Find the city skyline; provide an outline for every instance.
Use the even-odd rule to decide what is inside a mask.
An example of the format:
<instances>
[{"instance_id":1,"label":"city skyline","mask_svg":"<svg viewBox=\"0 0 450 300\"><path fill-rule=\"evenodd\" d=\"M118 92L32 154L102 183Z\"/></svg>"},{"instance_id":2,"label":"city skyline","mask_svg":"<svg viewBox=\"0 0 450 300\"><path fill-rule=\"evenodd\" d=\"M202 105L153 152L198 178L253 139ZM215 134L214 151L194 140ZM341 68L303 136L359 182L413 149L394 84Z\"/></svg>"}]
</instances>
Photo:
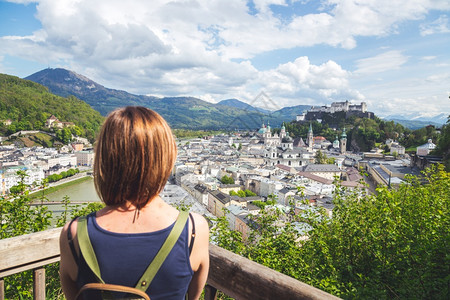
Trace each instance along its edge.
<instances>
[{"instance_id":1,"label":"city skyline","mask_svg":"<svg viewBox=\"0 0 450 300\"><path fill-rule=\"evenodd\" d=\"M63 1L49 0L35 1L19 0L9 2L0 0L0 72L21 77L25 77L47 67L62 67L86 76L107 87L124 90L132 93L159 96L191 96L212 102L233 98L258 106L253 100L262 90L281 107L304 104L316 106L348 100L355 103L366 102L370 110L381 116L412 113L431 116L450 113L450 55L448 51L450 44L450 1L389 1L363 2L355 0L303 1L262 0L254 1L152 1L151 5L144 1Z\"/></svg>"}]
</instances>

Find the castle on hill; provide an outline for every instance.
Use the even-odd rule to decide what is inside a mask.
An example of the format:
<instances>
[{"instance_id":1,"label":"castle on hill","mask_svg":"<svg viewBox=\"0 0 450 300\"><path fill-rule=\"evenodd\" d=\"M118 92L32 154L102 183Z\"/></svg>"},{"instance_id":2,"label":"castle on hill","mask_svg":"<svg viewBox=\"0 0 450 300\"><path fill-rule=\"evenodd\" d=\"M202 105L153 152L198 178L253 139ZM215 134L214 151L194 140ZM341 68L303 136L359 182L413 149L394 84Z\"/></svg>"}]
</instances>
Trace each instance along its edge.
<instances>
[{"instance_id":1,"label":"castle on hill","mask_svg":"<svg viewBox=\"0 0 450 300\"><path fill-rule=\"evenodd\" d=\"M374 114L371 112L367 111L367 106L366 102L362 102L358 105L359 104L352 104L348 101L343 102L334 102L329 106L312 106L307 112L297 116L296 121L306 121L317 120L322 119L324 114L333 114L342 112L345 113L345 117L347 118L354 115L358 117L373 118Z\"/></svg>"}]
</instances>

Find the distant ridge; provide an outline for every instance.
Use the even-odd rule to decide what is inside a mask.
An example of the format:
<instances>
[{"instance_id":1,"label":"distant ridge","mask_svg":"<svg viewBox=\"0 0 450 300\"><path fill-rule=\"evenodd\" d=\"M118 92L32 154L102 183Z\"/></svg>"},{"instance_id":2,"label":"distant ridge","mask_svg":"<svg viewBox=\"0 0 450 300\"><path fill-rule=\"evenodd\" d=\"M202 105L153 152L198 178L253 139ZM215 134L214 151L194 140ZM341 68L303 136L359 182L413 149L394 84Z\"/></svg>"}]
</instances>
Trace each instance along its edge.
<instances>
[{"instance_id":1,"label":"distant ridge","mask_svg":"<svg viewBox=\"0 0 450 300\"><path fill-rule=\"evenodd\" d=\"M272 111L253 106L237 99L225 99L227 100L223 100L216 104L243 109L250 111L254 111L263 113L264 114L268 114L272 113Z\"/></svg>"},{"instance_id":2,"label":"distant ridge","mask_svg":"<svg viewBox=\"0 0 450 300\"><path fill-rule=\"evenodd\" d=\"M411 120L397 119L388 119L397 123L398 123L407 128L413 130L419 129L425 127L429 125L432 125L436 127L440 128L443 124L438 123L429 121Z\"/></svg>"},{"instance_id":3,"label":"distant ridge","mask_svg":"<svg viewBox=\"0 0 450 300\"><path fill-rule=\"evenodd\" d=\"M54 94L66 97L69 95L73 95L87 103L104 116L116 108L131 105L140 105L151 108L161 114L173 128L198 129L222 129L226 130L245 129L257 129L264 123L270 122L273 127L280 127L282 123L294 120L297 114L301 114L305 108L311 106L297 106L289 108L285 108L272 112L254 107L236 99L228 99L215 104L192 97L166 97L162 98L140 95L135 95L124 91L106 88L84 76L65 69L53 69L47 68L25 78L45 86Z\"/></svg>"}]
</instances>

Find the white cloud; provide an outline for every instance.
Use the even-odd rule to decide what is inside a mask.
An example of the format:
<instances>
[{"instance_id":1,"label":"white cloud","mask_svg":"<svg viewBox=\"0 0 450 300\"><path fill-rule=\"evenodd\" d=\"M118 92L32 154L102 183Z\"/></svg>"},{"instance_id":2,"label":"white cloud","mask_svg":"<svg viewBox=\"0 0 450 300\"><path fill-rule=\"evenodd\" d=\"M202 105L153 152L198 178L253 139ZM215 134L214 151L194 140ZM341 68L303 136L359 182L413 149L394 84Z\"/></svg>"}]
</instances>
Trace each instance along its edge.
<instances>
[{"instance_id":1,"label":"white cloud","mask_svg":"<svg viewBox=\"0 0 450 300\"><path fill-rule=\"evenodd\" d=\"M432 22L420 25L420 32L422 36L430 35L440 33L450 33L450 24L447 16L442 14L439 18Z\"/></svg>"},{"instance_id":2,"label":"white cloud","mask_svg":"<svg viewBox=\"0 0 450 300\"><path fill-rule=\"evenodd\" d=\"M284 105L299 105L298 100L313 99L323 103L327 103L329 99L338 99L361 100L364 96L350 88L348 80L350 73L333 61L329 61L320 65L312 65L307 57L299 57L294 62L290 62L279 66L276 69L260 72L258 80L258 85L270 95L277 95Z\"/></svg>"},{"instance_id":3,"label":"white cloud","mask_svg":"<svg viewBox=\"0 0 450 300\"><path fill-rule=\"evenodd\" d=\"M356 60L357 69L354 74L367 74L378 73L387 71L397 69L408 61L408 57L403 55L401 51L394 50L385 52L376 56L368 58Z\"/></svg>"},{"instance_id":4,"label":"white cloud","mask_svg":"<svg viewBox=\"0 0 450 300\"><path fill-rule=\"evenodd\" d=\"M234 96L250 102L262 89L286 105L294 105L301 101L328 103L332 100L352 99L361 100L365 97L351 86L352 74L332 60L314 65L304 56L270 70L259 71L249 62L254 56L274 50L321 45L351 49L358 46L358 37L383 37L397 32L403 21L422 19L432 9L450 10L450 1L414 0L395 1L389 0L368 1L354 0L332 0L322 1L320 11L303 15L295 15L285 19L281 16L272 14L271 5L289 6L294 0L253 0L256 14L250 14L246 1L200 0L177 1L111 0L39 0L37 6L37 16L43 28L26 37L0 37L0 55L14 55L24 59L38 61L46 65L68 67L107 86L142 94L177 95L198 95L211 101ZM399 51L388 51L377 56L358 60L355 75L366 75L399 68L409 59ZM422 32L442 32L443 28L448 28L448 20L444 16L434 22L422 27ZM16 0L17 4L35 2Z\"/></svg>"}]
</instances>

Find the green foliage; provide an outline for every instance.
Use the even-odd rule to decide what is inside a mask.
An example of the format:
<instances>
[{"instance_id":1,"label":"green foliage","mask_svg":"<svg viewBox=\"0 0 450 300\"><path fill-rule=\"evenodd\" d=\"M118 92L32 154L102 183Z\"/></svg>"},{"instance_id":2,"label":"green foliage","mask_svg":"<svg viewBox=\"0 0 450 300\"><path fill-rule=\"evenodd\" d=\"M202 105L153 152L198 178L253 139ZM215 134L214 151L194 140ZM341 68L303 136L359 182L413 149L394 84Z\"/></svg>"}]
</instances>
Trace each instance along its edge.
<instances>
[{"instance_id":1,"label":"green foliage","mask_svg":"<svg viewBox=\"0 0 450 300\"><path fill-rule=\"evenodd\" d=\"M230 176L225 175L220 179L222 180L220 180L222 184L233 184L235 183L234 179Z\"/></svg>"},{"instance_id":2,"label":"green foliage","mask_svg":"<svg viewBox=\"0 0 450 300\"><path fill-rule=\"evenodd\" d=\"M222 133L221 131L212 131L198 130L180 129L172 129L174 135L178 138L203 138L203 137L216 135Z\"/></svg>"},{"instance_id":3,"label":"green foliage","mask_svg":"<svg viewBox=\"0 0 450 300\"><path fill-rule=\"evenodd\" d=\"M23 182L27 174L23 171L17 171L20 179L19 183L8 198L0 197L0 239L8 238L49 229L53 220L57 226L61 226L73 217L88 214L103 207L103 203L90 203L86 206L77 205L69 211L70 199L66 196L63 200L64 210L60 217L55 218L52 213L45 204L47 200L43 193L40 198L40 203L34 203L29 196L29 187ZM28 271L9 276L5 278L5 299L33 299L32 288L33 278L32 271ZM59 278L59 263L46 266L46 290L48 299L63 299ZM44 180L43 185L47 184Z\"/></svg>"},{"instance_id":4,"label":"green foliage","mask_svg":"<svg viewBox=\"0 0 450 300\"><path fill-rule=\"evenodd\" d=\"M258 200L252 201L252 205L253 204L260 208L260 209L264 209L267 205L275 205L277 203L276 200L269 200L269 199L266 201L262 201Z\"/></svg>"},{"instance_id":5,"label":"green foliage","mask_svg":"<svg viewBox=\"0 0 450 300\"><path fill-rule=\"evenodd\" d=\"M257 196L256 193L253 192L247 189L245 190L240 190L237 192L236 192L233 190L232 189L229 193L230 196L238 196L242 198L246 197Z\"/></svg>"},{"instance_id":6,"label":"green foliage","mask_svg":"<svg viewBox=\"0 0 450 300\"><path fill-rule=\"evenodd\" d=\"M432 139L435 143L437 141L438 137L436 130L434 126L427 126L413 131L407 136L405 136L402 140L402 144L406 147L404 148L416 147L424 144L427 143L428 139Z\"/></svg>"},{"instance_id":7,"label":"green foliage","mask_svg":"<svg viewBox=\"0 0 450 300\"><path fill-rule=\"evenodd\" d=\"M186 203L184 199L181 200L177 203L175 203L175 206L177 210L182 211L189 211L191 209L192 205L193 204L190 204Z\"/></svg>"},{"instance_id":8,"label":"green foliage","mask_svg":"<svg viewBox=\"0 0 450 300\"><path fill-rule=\"evenodd\" d=\"M210 237L211 241L218 245L218 246L238 254L241 254L244 248L243 238L242 237L242 233L236 230L229 228L229 223L226 217L224 216L213 220L214 225L210 231Z\"/></svg>"},{"instance_id":9,"label":"green foliage","mask_svg":"<svg viewBox=\"0 0 450 300\"><path fill-rule=\"evenodd\" d=\"M450 236L450 213L449 209L450 189L450 174L441 170L428 170L425 174L426 183L422 184L417 178L410 177L398 190L390 190L386 187L378 188L378 195L360 198L356 195L336 198L333 218L320 224L312 233L309 240L303 247L306 253L313 250L315 255L309 255L308 262L311 266L309 275L315 284L322 288L327 289L321 282L341 282L340 292L348 298L369 298L385 299L389 298L410 299L445 299L448 294L448 269L450 258L447 253Z\"/></svg>"},{"instance_id":10,"label":"green foliage","mask_svg":"<svg viewBox=\"0 0 450 300\"><path fill-rule=\"evenodd\" d=\"M447 123L441 128L441 133L438 140L436 149L433 154L442 155L443 157L444 164L445 166L447 171L450 172L450 114L447 121Z\"/></svg>"},{"instance_id":11,"label":"green foliage","mask_svg":"<svg viewBox=\"0 0 450 300\"><path fill-rule=\"evenodd\" d=\"M69 169L68 171L64 171L59 174L53 174L48 176L47 178L48 182L55 182L61 180L61 179L69 177L74 175L78 173L79 173L79 169Z\"/></svg>"},{"instance_id":12,"label":"green foliage","mask_svg":"<svg viewBox=\"0 0 450 300\"><path fill-rule=\"evenodd\" d=\"M225 218L219 218L213 241L228 249L304 282L346 299L448 299L450 257L448 253L450 238L450 173L444 171L442 166L424 172L423 178L407 177L405 183L400 185L398 189L378 188L376 195L366 195L358 191L352 191L338 186L335 195L332 219L322 210L305 207L302 213L294 215L292 210L285 212L267 206L249 223L252 229L246 242L235 238L236 232L225 229ZM298 231L298 225L309 225L309 231Z\"/></svg>"},{"instance_id":13,"label":"green foliage","mask_svg":"<svg viewBox=\"0 0 450 300\"><path fill-rule=\"evenodd\" d=\"M44 125L48 117L54 114L61 122L73 122L76 126L72 129L64 128L59 135L58 139L66 141L70 139L73 132L86 137L93 141L96 133L99 129L104 118L96 111L83 101L71 96L64 98L51 94L46 88L36 83L16 77L2 74L0 74L0 121L9 119L14 122L9 126L0 125L0 134L5 135L14 133L21 130L47 130Z\"/></svg>"},{"instance_id":14,"label":"green foliage","mask_svg":"<svg viewBox=\"0 0 450 300\"><path fill-rule=\"evenodd\" d=\"M327 160L327 158L326 154L322 153L321 149L320 151L319 149L316 153L315 158L315 163L318 164L325 164Z\"/></svg>"},{"instance_id":15,"label":"green foliage","mask_svg":"<svg viewBox=\"0 0 450 300\"><path fill-rule=\"evenodd\" d=\"M257 196L257 194L253 192L248 189L246 189L244 190L245 194L246 197Z\"/></svg>"}]
</instances>

